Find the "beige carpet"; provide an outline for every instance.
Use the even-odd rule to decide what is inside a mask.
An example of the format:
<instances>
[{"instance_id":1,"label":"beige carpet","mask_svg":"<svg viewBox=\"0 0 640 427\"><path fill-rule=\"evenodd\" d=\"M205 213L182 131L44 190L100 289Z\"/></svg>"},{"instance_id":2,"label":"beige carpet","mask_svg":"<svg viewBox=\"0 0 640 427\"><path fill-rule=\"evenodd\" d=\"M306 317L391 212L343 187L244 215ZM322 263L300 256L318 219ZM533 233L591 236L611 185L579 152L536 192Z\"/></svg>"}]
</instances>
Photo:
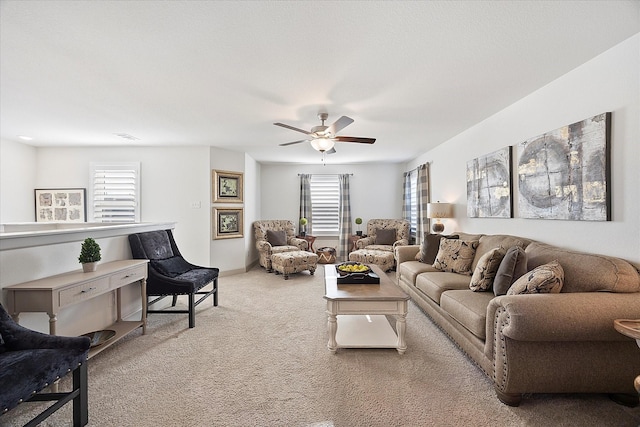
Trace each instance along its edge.
<instances>
[{"instance_id":1,"label":"beige carpet","mask_svg":"<svg viewBox=\"0 0 640 427\"><path fill-rule=\"evenodd\" d=\"M147 336L136 332L89 361L89 425L96 426L505 426L640 426L640 408L631 409L615 404L604 395L529 395L518 408L505 406L496 399L491 383L412 302L407 319L407 352L402 357L393 349L341 349L334 356L326 348L327 334L322 269L314 276L303 273L293 275L287 281L258 267L245 274L220 278L220 307L212 308L209 301L198 308L195 329L188 329L186 315L150 315ZM1 426L22 425L37 404L24 404L0 418ZM63 408L42 426L70 426L70 408Z\"/></svg>"}]
</instances>

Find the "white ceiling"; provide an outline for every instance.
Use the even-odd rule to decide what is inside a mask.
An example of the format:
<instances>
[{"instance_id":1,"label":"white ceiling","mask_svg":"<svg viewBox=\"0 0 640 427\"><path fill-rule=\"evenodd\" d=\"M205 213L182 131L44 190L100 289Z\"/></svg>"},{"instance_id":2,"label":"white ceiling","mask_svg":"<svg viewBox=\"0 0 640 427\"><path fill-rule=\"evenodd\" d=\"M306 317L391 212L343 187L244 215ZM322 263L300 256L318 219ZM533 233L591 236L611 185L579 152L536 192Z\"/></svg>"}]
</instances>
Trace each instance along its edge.
<instances>
[{"instance_id":1,"label":"white ceiling","mask_svg":"<svg viewBox=\"0 0 640 427\"><path fill-rule=\"evenodd\" d=\"M306 143L281 148L277 144L305 138L303 134L272 125L277 121L305 129L321 124L316 115L321 108L329 112L328 125L344 114L356 120L338 135L376 137L375 145L339 143L327 163L406 161L440 144L640 31L640 1L430 1L426 2L262 1L255 2L183 1L2 1L0 13L0 137L18 141L18 134L34 137L30 144L40 146L208 145L246 152L260 162L318 163L321 156ZM140 138L133 143L115 135L122 132Z\"/></svg>"}]
</instances>

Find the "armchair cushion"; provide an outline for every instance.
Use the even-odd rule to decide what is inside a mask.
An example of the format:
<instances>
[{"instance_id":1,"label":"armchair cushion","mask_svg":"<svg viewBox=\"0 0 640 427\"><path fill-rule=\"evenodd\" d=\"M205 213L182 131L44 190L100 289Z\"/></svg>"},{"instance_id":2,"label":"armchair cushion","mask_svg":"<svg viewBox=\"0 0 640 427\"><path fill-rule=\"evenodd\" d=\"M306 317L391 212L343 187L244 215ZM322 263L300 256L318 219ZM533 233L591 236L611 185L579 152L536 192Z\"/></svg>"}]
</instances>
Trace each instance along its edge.
<instances>
[{"instance_id":1,"label":"armchair cushion","mask_svg":"<svg viewBox=\"0 0 640 427\"><path fill-rule=\"evenodd\" d=\"M376 232L375 245L393 245L396 240L396 229L377 229Z\"/></svg>"},{"instance_id":2,"label":"armchair cushion","mask_svg":"<svg viewBox=\"0 0 640 427\"><path fill-rule=\"evenodd\" d=\"M275 230L267 230L267 241L273 246L287 246L287 236L284 230L273 231Z\"/></svg>"},{"instance_id":3,"label":"armchair cushion","mask_svg":"<svg viewBox=\"0 0 640 427\"><path fill-rule=\"evenodd\" d=\"M164 275L169 277L174 278L193 269L194 267L180 256L174 256L169 258L163 259L158 259L150 260L150 265L154 268L160 273Z\"/></svg>"},{"instance_id":4,"label":"armchair cushion","mask_svg":"<svg viewBox=\"0 0 640 427\"><path fill-rule=\"evenodd\" d=\"M139 233L139 238L142 246L145 250L145 254L148 259L164 259L172 257L177 254L173 253L172 247L167 232L163 231L152 231L154 232Z\"/></svg>"}]
</instances>

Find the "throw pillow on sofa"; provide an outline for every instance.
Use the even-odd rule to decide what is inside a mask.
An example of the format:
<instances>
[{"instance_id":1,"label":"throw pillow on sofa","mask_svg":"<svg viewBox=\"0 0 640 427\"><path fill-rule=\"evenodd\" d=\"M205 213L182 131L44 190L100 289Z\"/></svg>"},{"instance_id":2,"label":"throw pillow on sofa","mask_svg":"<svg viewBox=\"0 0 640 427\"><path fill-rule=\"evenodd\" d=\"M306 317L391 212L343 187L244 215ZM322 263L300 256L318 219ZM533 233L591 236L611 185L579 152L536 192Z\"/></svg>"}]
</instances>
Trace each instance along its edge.
<instances>
[{"instance_id":1,"label":"throw pillow on sofa","mask_svg":"<svg viewBox=\"0 0 640 427\"><path fill-rule=\"evenodd\" d=\"M506 295L511 285L519 278L527 273L527 256L525 250L521 247L516 245L508 249L496 273L493 283L493 291L496 296Z\"/></svg>"},{"instance_id":2,"label":"throw pillow on sofa","mask_svg":"<svg viewBox=\"0 0 640 427\"><path fill-rule=\"evenodd\" d=\"M487 291L491 288L498 269L505 255L506 251L503 247L499 247L494 249L493 249L486 253L480 258L474 271L472 277L470 284L470 289L473 291Z\"/></svg>"},{"instance_id":3,"label":"throw pillow on sofa","mask_svg":"<svg viewBox=\"0 0 640 427\"><path fill-rule=\"evenodd\" d=\"M393 245L396 240L396 229L376 229L375 245Z\"/></svg>"},{"instance_id":4,"label":"throw pillow on sofa","mask_svg":"<svg viewBox=\"0 0 640 427\"><path fill-rule=\"evenodd\" d=\"M439 270L447 272L451 272L468 275L472 275L471 267L479 241L477 240L467 241L456 239L441 239L438 253L434 262L433 267Z\"/></svg>"},{"instance_id":5,"label":"throw pillow on sofa","mask_svg":"<svg viewBox=\"0 0 640 427\"><path fill-rule=\"evenodd\" d=\"M539 293L560 293L564 282L564 270L557 260L552 262L542 265L527 273L515 281L506 294L509 295L528 294Z\"/></svg>"},{"instance_id":6,"label":"throw pillow on sofa","mask_svg":"<svg viewBox=\"0 0 640 427\"><path fill-rule=\"evenodd\" d=\"M286 232L284 230L278 231L267 230L267 239L269 243L273 246L286 246L287 244Z\"/></svg>"},{"instance_id":7,"label":"throw pillow on sofa","mask_svg":"<svg viewBox=\"0 0 640 427\"><path fill-rule=\"evenodd\" d=\"M436 256L438 252L441 239L445 238L452 239L457 239L460 237L457 235L445 235L437 234L425 233L421 246L420 251L416 255L415 260L432 265L434 263Z\"/></svg>"}]
</instances>

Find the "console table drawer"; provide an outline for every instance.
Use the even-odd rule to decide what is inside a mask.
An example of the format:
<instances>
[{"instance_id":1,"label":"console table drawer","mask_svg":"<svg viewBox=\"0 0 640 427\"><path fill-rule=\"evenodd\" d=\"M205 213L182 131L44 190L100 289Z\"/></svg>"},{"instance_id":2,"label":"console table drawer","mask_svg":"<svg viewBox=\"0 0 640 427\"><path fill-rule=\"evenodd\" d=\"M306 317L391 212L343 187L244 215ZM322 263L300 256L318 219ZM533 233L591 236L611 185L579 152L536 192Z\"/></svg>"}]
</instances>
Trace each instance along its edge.
<instances>
[{"instance_id":1,"label":"console table drawer","mask_svg":"<svg viewBox=\"0 0 640 427\"><path fill-rule=\"evenodd\" d=\"M110 284L109 279L105 277L97 280L85 283L81 285L62 290L59 293L60 303L60 307L71 304L90 299L96 296L109 291L110 289Z\"/></svg>"},{"instance_id":2,"label":"console table drawer","mask_svg":"<svg viewBox=\"0 0 640 427\"><path fill-rule=\"evenodd\" d=\"M112 288L118 288L142 279L147 277L147 266L148 265L144 264L131 269L126 270L113 275L110 278L110 284Z\"/></svg>"},{"instance_id":3,"label":"console table drawer","mask_svg":"<svg viewBox=\"0 0 640 427\"><path fill-rule=\"evenodd\" d=\"M369 301L363 300L361 301L338 301L338 313L360 313L374 314L377 313L398 313L404 301L400 302L396 301Z\"/></svg>"}]
</instances>

